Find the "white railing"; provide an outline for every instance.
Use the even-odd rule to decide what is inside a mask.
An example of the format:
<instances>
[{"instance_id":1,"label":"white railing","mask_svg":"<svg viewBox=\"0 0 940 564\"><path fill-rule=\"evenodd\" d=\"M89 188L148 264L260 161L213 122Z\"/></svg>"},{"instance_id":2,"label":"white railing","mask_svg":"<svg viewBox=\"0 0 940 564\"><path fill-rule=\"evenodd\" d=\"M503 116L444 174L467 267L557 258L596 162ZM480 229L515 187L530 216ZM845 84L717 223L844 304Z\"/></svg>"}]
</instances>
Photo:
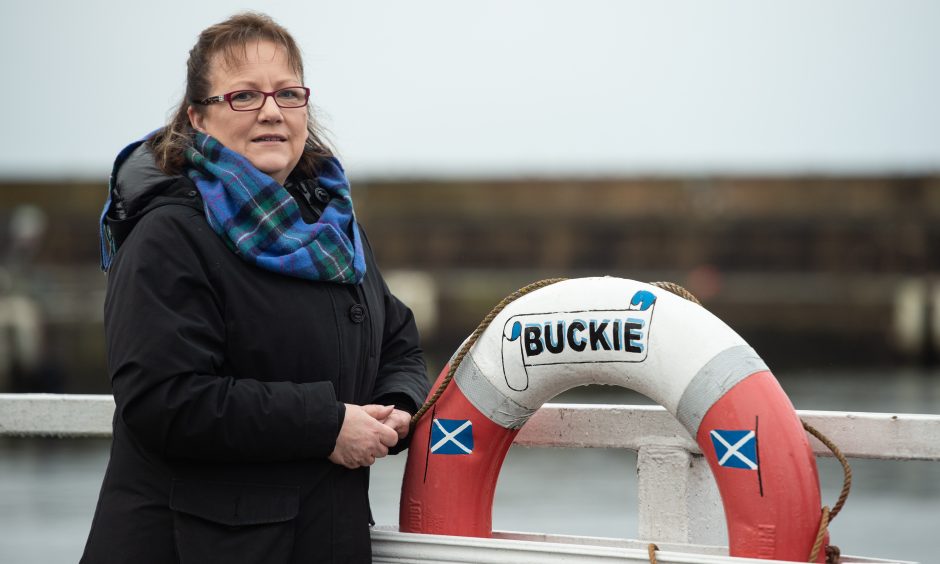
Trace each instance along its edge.
<instances>
[{"instance_id":1,"label":"white railing","mask_svg":"<svg viewBox=\"0 0 940 564\"><path fill-rule=\"evenodd\" d=\"M515 444L532 447L622 448L638 451L639 538L661 542L719 545L727 542L720 500L709 469L695 442L669 413L657 406L546 404L535 414L518 435ZM800 417L830 438L847 457L900 460L940 460L940 415L925 415L808 411L797 411ZM73 438L110 436L114 404L112 397L105 395L0 394L0 437L52 437ZM810 436L813 451L820 456L832 456L827 448Z\"/></svg>"}]
</instances>

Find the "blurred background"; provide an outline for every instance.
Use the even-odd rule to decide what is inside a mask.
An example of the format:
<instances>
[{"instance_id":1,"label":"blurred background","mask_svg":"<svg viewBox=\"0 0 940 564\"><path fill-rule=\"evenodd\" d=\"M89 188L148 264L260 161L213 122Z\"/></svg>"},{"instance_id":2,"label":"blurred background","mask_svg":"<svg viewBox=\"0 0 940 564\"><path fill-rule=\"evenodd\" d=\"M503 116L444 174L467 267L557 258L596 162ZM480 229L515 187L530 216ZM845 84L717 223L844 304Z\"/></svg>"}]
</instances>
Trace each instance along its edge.
<instances>
[{"instance_id":1,"label":"blurred background","mask_svg":"<svg viewBox=\"0 0 940 564\"><path fill-rule=\"evenodd\" d=\"M517 288L540 278L610 275L646 281L669 280L686 286L760 352L799 408L940 413L940 108L940 3L926 1L745 2L525 1L429 2L160 2L8 0L0 6L0 31L5 131L0 143L0 392L109 393L100 320L106 279L98 268L97 225L113 157L121 147L163 124L183 94L186 56L200 30L242 9L263 10L288 28L302 44L312 101L352 179L356 208L391 286L416 311L432 377L493 305ZM39 544L68 561L78 559L107 455L107 444L0 441L0 505L15 516L0 529L0 561L29 561ZM927 462L911 470L871 467L873 502L927 517L940 504L940 472ZM850 553L926 559L937 548L919 537L915 520L888 540L872 505L845 529ZM629 536L636 493L627 488L606 512L609 495L590 503L602 519L538 523L551 532ZM564 396L572 401L639 403L646 399L613 389L585 389ZM496 527L531 529L515 502L497 500ZM513 451L507 470L528 477L546 464ZM381 491L376 514L394 523L397 498ZM596 471L595 454L566 454L593 469L571 469L571 477ZM584 505L583 492L545 502Z\"/></svg>"}]
</instances>

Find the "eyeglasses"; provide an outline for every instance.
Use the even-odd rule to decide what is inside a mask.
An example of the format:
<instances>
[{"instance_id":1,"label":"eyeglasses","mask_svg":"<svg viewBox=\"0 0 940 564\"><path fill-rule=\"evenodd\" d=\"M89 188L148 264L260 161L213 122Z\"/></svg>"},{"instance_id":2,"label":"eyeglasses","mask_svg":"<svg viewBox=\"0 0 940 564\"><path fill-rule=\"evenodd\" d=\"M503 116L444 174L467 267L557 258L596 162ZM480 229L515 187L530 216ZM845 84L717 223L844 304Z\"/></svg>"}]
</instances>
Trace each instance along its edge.
<instances>
[{"instance_id":1,"label":"eyeglasses","mask_svg":"<svg viewBox=\"0 0 940 564\"><path fill-rule=\"evenodd\" d=\"M309 87L295 86L284 88L270 92L255 90L238 90L217 96L209 97L196 103L208 105L227 101L233 111L253 111L261 109L269 96L273 98L277 106L281 108L301 108L307 105L310 93Z\"/></svg>"}]
</instances>

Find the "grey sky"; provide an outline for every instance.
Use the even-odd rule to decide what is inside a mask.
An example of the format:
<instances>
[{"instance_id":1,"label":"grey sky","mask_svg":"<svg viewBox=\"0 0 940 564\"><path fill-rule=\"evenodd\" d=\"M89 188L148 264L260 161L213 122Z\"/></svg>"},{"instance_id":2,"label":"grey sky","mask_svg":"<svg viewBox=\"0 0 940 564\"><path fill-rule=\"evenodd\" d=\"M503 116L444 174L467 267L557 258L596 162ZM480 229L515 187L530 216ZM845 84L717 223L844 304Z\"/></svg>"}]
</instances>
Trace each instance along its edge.
<instances>
[{"instance_id":1,"label":"grey sky","mask_svg":"<svg viewBox=\"0 0 940 564\"><path fill-rule=\"evenodd\" d=\"M243 8L268 12L298 37L305 54L308 86L347 168L355 176L653 174L733 172L798 173L938 171L940 162L940 1L721 1L717 2L553 1L496 1L230 2L219 0L167 0L163 2L6 0L0 4L0 39L6 131L0 142L0 177L106 177L114 154L126 143L163 124L182 91L186 55L200 30Z\"/></svg>"}]
</instances>

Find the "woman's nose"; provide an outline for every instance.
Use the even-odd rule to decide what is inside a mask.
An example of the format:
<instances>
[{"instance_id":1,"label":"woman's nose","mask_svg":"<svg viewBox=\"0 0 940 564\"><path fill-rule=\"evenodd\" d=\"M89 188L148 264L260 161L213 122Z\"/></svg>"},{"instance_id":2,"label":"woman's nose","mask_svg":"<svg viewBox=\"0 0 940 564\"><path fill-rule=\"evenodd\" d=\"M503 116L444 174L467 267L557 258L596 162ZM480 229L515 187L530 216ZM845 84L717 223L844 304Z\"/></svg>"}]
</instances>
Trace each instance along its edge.
<instances>
[{"instance_id":1,"label":"woman's nose","mask_svg":"<svg viewBox=\"0 0 940 564\"><path fill-rule=\"evenodd\" d=\"M277 105L273 96L266 96L261 108L258 111L260 121L281 121L283 117L281 112L281 108Z\"/></svg>"}]
</instances>

